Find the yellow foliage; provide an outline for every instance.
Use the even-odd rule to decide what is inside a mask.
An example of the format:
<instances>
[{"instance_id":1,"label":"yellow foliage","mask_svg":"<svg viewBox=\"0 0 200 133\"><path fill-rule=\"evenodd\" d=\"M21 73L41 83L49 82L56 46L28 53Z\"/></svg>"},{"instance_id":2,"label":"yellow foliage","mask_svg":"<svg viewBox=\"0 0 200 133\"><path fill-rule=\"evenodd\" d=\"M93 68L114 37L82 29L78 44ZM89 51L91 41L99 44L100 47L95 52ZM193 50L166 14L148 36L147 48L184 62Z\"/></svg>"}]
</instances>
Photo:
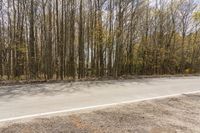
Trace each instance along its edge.
<instances>
[{"instance_id":1,"label":"yellow foliage","mask_svg":"<svg viewBox=\"0 0 200 133\"><path fill-rule=\"evenodd\" d=\"M193 16L194 20L200 22L200 11L196 12L193 14Z\"/></svg>"},{"instance_id":2,"label":"yellow foliage","mask_svg":"<svg viewBox=\"0 0 200 133\"><path fill-rule=\"evenodd\" d=\"M185 72L186 74L190 74L194 71L190 68L186 68L188 69L185 69Z\"/></svg>"}]
</instances>

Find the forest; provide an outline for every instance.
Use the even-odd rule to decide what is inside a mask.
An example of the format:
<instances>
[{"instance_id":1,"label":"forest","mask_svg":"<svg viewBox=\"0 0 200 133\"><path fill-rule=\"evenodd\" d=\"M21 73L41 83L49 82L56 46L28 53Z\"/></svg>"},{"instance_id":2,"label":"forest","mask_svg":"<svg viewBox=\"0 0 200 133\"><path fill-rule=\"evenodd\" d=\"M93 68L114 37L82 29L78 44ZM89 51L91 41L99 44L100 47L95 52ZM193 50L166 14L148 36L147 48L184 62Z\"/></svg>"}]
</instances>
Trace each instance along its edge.
<instances>
[{"instance_id":1,"label":"forest","mask_svg":"<svg viewBox=\"0 0 200 133\"><path fill-rule=\"evenodd\" d=\"M0 0L0 80L39 80L43 79L47 80L56 79L62 80L69 79L79 79L105 77L117 77L129 75L144 75L185 74L200 73L200 8L198 3L194 0Z\"/></svg>"}]
</instances>

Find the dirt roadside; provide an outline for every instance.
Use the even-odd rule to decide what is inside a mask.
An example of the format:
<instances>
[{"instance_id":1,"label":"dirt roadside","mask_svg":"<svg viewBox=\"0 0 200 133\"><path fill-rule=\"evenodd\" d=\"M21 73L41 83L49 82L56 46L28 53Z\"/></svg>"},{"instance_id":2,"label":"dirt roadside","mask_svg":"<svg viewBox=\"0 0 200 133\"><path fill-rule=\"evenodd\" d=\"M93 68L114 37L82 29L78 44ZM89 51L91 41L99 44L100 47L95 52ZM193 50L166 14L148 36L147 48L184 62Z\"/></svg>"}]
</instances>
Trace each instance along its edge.
<instances>
[{"instance_id":1,"label":"dirt roadside","mask_svg":"<svg viewBox=\"0 0 200 133\"><path fill-rule=\"evenodd\" d=\"M114 106L107 108L94 110L90 111L74 113L70 114L64 114L61 116L55 116L48 118L39 118L24 122L7 123L0 126L0 133L174 133L178 132L183 133L200 133L200 94L190 94L171 98L155 100L141 102L130 104L126 104L118 106Z\"/></svg>"},{"instance_id":2,"label":"dirt roadside","mask_svg":"<svg viewBox=\"0 0 200 133\"><path fill-rule=\"evenodd\" d=\"M133 79L156 78L177 78L181 77L179 78L186 77L199 77L200 75L200 74L178 74L174 75L137 75L131 76L133 75L127 75L116 78L112 77L93 78L80 79L72 80L74 79L57 80L0 80L0 87L3 86L21 85L28 84L42 84L49 83L47 84L62 83L67 83L78 82L95 81L100 81L117 80L122 80Z\"/></svg>"}]
</instances>

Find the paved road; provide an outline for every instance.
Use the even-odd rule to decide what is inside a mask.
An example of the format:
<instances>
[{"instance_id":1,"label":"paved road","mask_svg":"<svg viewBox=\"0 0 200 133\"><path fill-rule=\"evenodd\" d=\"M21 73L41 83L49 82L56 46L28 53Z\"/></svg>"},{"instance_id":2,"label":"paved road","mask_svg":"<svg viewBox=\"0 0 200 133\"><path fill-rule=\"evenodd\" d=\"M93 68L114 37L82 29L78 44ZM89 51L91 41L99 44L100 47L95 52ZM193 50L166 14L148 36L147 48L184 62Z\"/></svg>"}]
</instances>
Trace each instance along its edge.
<instances>
[{"instance_id":1,"label":"paved road","mask_svg":"<svg viewBox=\"0 0 200 133\"><path fill-rule=\"evenodd\" d=\"M200 91L200 77L187 77L183 78L162 78L144 79L117 81L88 82L66 83L47 84L29 85L3 86L0 87L0 122L3 120L13 118L41 113L72 109L77 108L81 108L99 105L108 104L133 100L138 100L148 98L164 96L169 95L186 93L196 91Z\"/></svg>"}]
</instances>

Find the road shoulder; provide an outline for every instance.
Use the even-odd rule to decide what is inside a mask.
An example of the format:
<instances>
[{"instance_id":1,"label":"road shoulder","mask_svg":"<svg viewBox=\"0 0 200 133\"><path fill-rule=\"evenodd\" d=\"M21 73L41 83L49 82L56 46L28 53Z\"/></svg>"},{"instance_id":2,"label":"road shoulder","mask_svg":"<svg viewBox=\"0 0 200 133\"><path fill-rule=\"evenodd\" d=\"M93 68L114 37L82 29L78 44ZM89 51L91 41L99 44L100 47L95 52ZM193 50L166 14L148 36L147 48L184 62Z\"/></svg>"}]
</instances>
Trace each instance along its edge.
<instances>
[{"instance_id":1,"label":"road shoulder","mask_svg":"<svg viewBox=\"0 0 200 133\"><path fill-rule=\"evenodd\" d=\"M11 123L7 123L1 124L0 128L0 132L4 133L8 133L21 132L19 133L27 132L31 133L36 132L74 132L116 132L114 133L123 132L200 132L200 102L200 93L195 94L191 94L183 95L175 97L160 99L146 101L115 106L100 109L90 110L86 110L82 112L74 112L66 114L61 114L58 116L44 117L33 119L26 120L22 121L16 121Z\"/></svg>"}]
</instances>

